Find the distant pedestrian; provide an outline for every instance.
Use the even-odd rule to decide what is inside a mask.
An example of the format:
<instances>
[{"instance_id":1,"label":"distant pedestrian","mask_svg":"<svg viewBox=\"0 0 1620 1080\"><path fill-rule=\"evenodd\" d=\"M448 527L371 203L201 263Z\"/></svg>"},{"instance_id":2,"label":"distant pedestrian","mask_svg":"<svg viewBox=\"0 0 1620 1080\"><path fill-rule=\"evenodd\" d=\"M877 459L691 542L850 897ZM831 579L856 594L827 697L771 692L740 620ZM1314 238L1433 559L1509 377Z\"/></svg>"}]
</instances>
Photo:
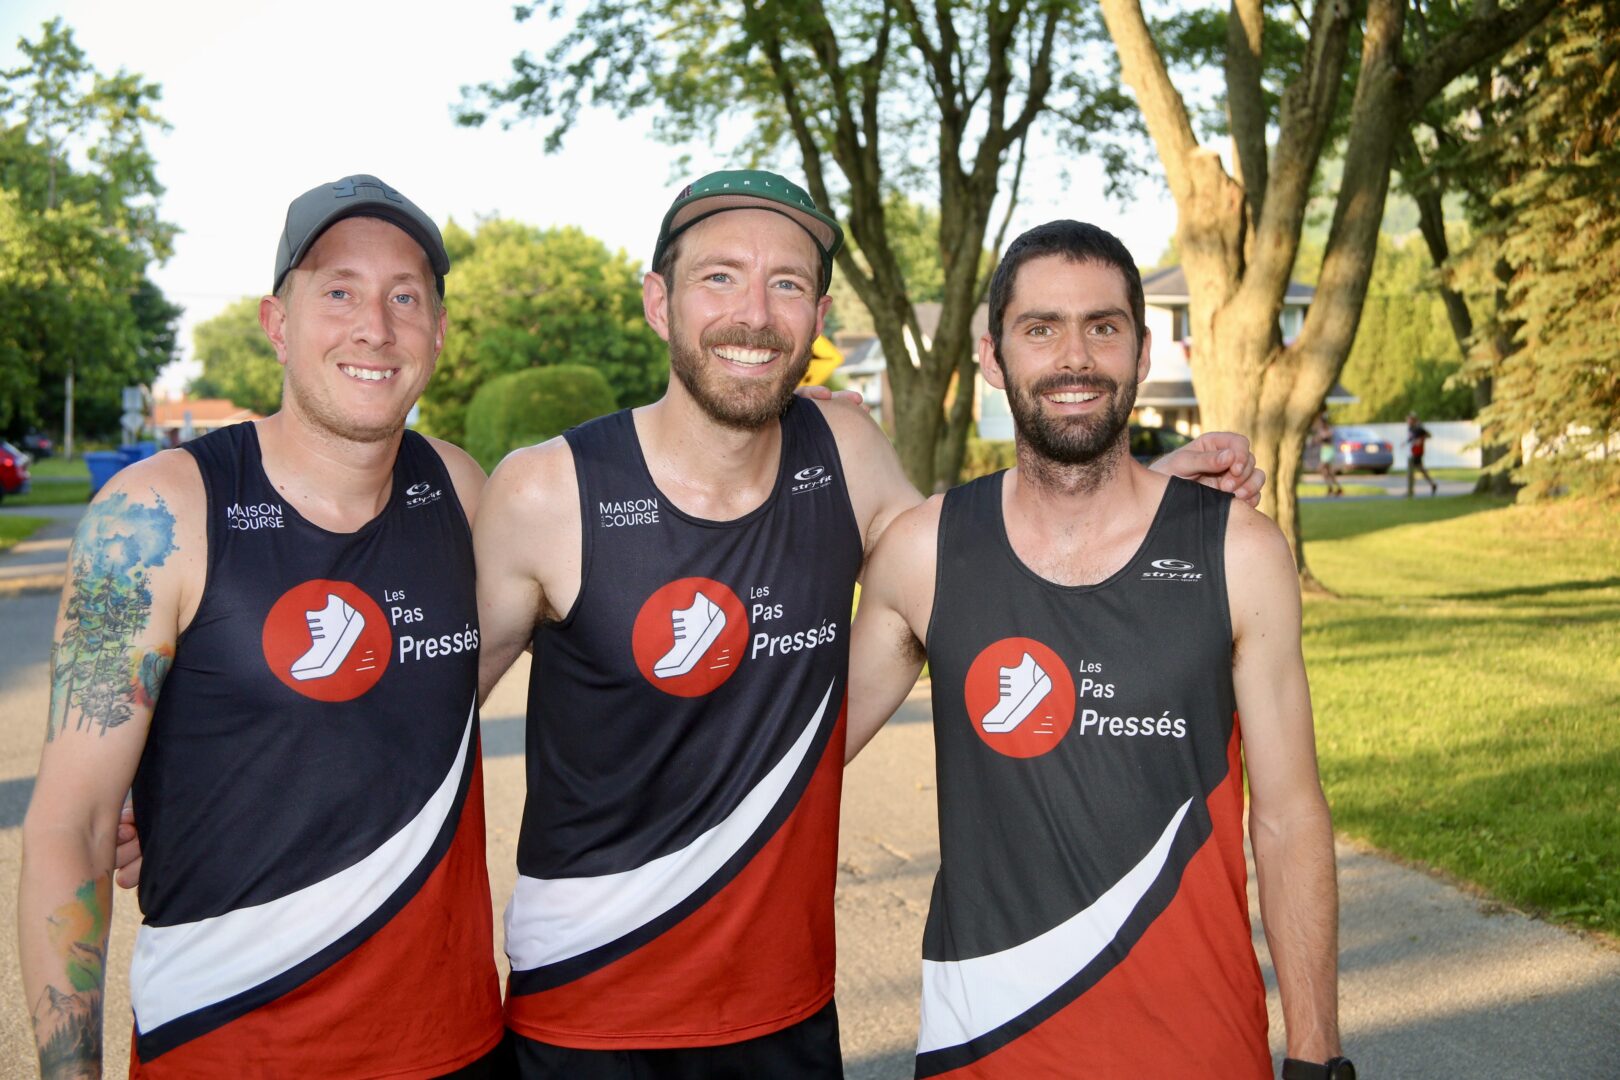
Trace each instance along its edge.
<instances>
[{"instance_id":1,"label":"distant pedestrian","mask_svg":"<svg viewBox=\"0 0 1620 1080\"><path fill-rule=\"evenodd\" d=\"M1430 484L1432 496L1437 494L1438 486L1424 466L1424 453L1426 441L1432 434L1421 424L1416 413L1408 413L1406 420L1407 426L1407 435L1406 444L1409 448L1409 465L1407 473L1407 498L1413 498L1416 475L1421 472L1425 480Z\"/></svg>"},{"instance_id":2,"label":"distant pedestrian","mask_svg":"<svg viewBox=\"0 0 1620 1080\"><path fill-rule=\"evenodd\" d=\"M1311 445L1315 445L1319 464L1319 471L1326 486L1328 496L1344 496L1344 489L1338 480L1335 465L1334 431L1324 408L1313 423L1311 434Z\"/></svg>"}]
</instances>

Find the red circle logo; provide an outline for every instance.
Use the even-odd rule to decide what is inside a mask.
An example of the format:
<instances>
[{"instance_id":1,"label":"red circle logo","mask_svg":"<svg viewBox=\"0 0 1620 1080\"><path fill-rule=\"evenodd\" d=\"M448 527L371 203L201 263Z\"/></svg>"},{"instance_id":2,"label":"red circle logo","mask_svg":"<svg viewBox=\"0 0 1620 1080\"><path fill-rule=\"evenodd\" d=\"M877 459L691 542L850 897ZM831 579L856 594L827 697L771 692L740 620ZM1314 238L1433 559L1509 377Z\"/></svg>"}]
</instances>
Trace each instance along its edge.
<instances>
[{"instance_id":1,"label":"red circle logo","mask_svg":"<svg viewBox=\"0 0 1620 1080\"><path fill-rule=\"evenodd\" d=\"M350 582L316 579L291 588L274 603L264 622L262 641L264 656L272 672L287 686L306 697L327 702L349 701L366 693L378 682L389 664L393 640L381 608L365 593Z\"/></svg>"},{"instance_id":2,"label":"red circle logo","mask_svg":"<svg viewBox=\"0 0 1620 1080\"><path fill-rule=\"evenodd\" d=\"M1074 719L1076 699L1073 681L1063 661L1047 646L1030 638L1012 637L995 642L980 652L967 672L963 696L973 728L990 747L1007 756L1022 758L1035 757L1050 751L1064 738Z\"/></svg>"},{"instance_id":3,"label":"red circle logo","mask_svg":"<svg viewBox=\"0 0 1620 1080\"><path fill-rule=\"evenodd\" d=\"M747 646L748 628L744 606L730 588L709 578L692 577L670 582L653 593L642 606L633 626L632 645L635 661L645 678L660 690L681 697L699 697L714 691L736 671Z\"/></svg>"}]
</instances>

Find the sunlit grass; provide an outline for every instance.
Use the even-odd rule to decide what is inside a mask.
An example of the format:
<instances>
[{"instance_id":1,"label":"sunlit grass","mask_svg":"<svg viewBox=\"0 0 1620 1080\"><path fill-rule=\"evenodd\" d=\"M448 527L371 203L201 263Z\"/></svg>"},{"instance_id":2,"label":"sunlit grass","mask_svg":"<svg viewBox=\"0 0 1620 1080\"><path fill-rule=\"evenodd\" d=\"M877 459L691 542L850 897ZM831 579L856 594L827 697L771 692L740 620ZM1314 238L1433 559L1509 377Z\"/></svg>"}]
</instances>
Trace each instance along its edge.
<instances>
[{"instance_id":1,"label":"sunlit grass","mask_svg":"<svg viewBox=\"0 0 1620 1080\"><path fill-rule=\"evenodd\" d=\"M34 532L47 523L48 519L28 516L6 514L0 516L0 552L6 551L32 536Z\"/></svg>"},{"instance_id":2,"label":"sunlit grass","mask_svg":"<svg viewBox=\"0 0 1620 1080\"><path fill-rule=\"evenodd\" d=\"M1449 499L1314 503L1302 508L1310 567L1337 598L1306 600L1305 636L1324 782L1340 831L1479 884L1504 900L1577 925L1620 934L1620 649L1620 510L1583 503L1517 507L1473 496Z\"/></svg>"}]
</instances>

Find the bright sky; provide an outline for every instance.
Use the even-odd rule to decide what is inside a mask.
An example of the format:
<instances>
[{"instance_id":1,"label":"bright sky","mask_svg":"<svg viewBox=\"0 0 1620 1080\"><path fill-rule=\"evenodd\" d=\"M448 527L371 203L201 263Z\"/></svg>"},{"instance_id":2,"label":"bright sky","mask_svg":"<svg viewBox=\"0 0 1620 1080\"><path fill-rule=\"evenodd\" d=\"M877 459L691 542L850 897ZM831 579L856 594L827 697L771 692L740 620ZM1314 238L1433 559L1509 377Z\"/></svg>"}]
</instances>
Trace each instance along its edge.
<instances>
[{"instance_id":1,"label":"bright sky","mask_svg":"<svg viewBox=\"0 0 1620 1080\"><path fill-rule=\"evenodd\" d=\"M498 214L543 226L572 224L646 262L666 205L686 179L733 163L728 146L672 148L652 140L646 115L623 122L606 111L587 112L559 154L543 154L541 130L530 123L469 129L455 126L450 112L464 85L503 78L519 50L540 51L557 32L535 22L515 24L509 2L340 4L293 0L263 3L186 0L5 0L0 6L0 68L16 66L18 37L39 38L41 23L60 14L93 65L104 73L124 68L162 86L160 112L174 128L152 139L160 181L167 187L161 213L182 228L173 257L152 275L165 294L185 308L181 346L189 357L192 327L240 296L267 291L287 203L311 186L354 173L373 173L398 188L442 224L451 217L470 227L480 215ZM1031 160L1012 233L1057 216L1094 220L1117 233L1142 264L1156 260L1174 229L1174 207L1158 188L1127 209L1105 199L1100 169L1087 161ZM196 369L186 364L165 373L164 387L177 389ZM673 173L682 149L691 153L691 173Z\"/></svg>"}]
</instances>

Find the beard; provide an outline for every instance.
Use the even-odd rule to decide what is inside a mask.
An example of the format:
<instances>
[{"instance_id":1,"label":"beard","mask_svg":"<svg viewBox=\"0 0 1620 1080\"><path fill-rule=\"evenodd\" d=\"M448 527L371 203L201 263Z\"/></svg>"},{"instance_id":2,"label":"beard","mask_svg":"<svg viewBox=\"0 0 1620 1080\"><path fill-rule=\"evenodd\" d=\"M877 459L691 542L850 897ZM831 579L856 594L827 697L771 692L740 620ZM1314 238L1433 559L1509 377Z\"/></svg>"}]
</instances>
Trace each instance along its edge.
<instances>
[{"instance_id":1,"label":"beard","mask_svg":"<svg viewBox=\"0 0 1620 1080\"><path fill-rule=\"evenodd\" d=\"M734 325L701 334L696 349L687 343L669 311L671 369L707 416L722 426L745 432L756 431L784 415L809 366L812 343L807 343L800 354L785 363L776 379L746 379L734 377L705 361L705 351L720 345L773 350L785 357L792 356L793 342L770 326L754 330Z\"/></svg>"},{"instance_id":2,"label":"beard","mask_svg":"<svg viewBox=\"0 0 1620 1080\"><path fill-rule=\"evenodd\" d=\"M386 441L404 429L407 413L371 422L343 413L317 384L307 385L289 364L284 384L285 398L284 407L290 405L295 412L313 426L336 438L354 443L367 444ZM394 377L399 378L404 372L397 372Z\"/></svg>"},{"instance_id":3,"label":"beard","mask_svg":"<svg viewBox=\"0 0 1620 1080\"><path fill-rule=\"evenodd\" d=\"M1055 464L1080 465L1092 463L1108 454L1122 442L1136 397L1136 383L1129 380L1123 386L1109 377L1095 374L1087 376L1052 374L1026 387L1016 386L1008 377L1008 402L1018 438L1039 456ZM1103 395L1105 408L1094 414L1082 416L1053 416L1046 411L1043 394L1063 391L1094 392Z\"/></svg>"}]
</instances>

